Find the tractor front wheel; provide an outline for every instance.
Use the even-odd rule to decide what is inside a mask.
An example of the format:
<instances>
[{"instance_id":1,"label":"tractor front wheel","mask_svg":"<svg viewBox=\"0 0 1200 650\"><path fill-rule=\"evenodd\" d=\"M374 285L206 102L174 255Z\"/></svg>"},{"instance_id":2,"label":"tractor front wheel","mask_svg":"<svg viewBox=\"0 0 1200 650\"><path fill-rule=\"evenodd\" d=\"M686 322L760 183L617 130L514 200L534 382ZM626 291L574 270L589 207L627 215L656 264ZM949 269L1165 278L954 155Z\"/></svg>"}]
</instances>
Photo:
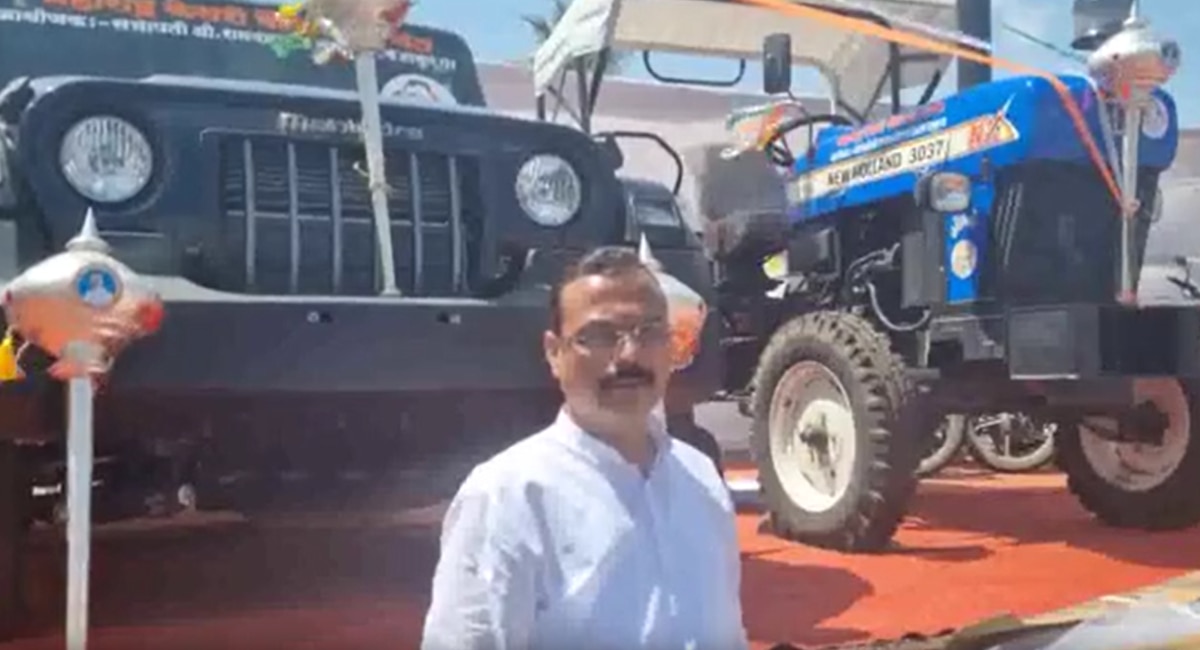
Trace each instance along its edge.
<instances>
[{"instance_id":1,"label":"tractor front wheel","mask_svg":"<svg viewBox=\"0 0 1200 650\"><path fill-rule=\"evenodd\" d=\"M1195 385L1187 385L1171 378L1135 379L1134 392L1137 403L1151 402L1166 419L1161 439L1153 442L1124 442L1112 440L1115 422L1108 418L1085 417L1060 426L1056 433L1057 461L1068 477L1068 487L1085 508L1106 524L1117 527L1150 530L1182 529L1200 522L1200 432L1193 429L1200 421L1200 405Z\"/></svg>"},{"instance_id":2,"label":"tractor front wheel","mask_svg":"<svg viewBox=\"0 0 1200 650\"><path fill-rule=\"evenodd\" d=\"M916 472L927 433L934 427L918 420L915 394L902 362L891 348L890 341L865 319L847 312L820 311L799 316L778 329L764 350L754 378L752 443L771 532L787 539L847 552L872 552L887 547L905 513L917 481Z\"/></svg>"}]
</instances>

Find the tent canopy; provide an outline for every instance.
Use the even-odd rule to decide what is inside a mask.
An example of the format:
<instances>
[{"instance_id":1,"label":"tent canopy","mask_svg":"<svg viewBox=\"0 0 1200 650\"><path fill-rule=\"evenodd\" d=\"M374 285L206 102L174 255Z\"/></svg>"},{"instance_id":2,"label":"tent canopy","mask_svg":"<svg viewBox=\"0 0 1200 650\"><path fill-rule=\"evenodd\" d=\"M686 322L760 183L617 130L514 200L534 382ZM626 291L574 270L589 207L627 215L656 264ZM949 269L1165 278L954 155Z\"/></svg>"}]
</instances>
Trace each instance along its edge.
<instances>
[{"instance_id":1,"label":"tent canopy","mask_svg":"<svg viewBox=\"0 0 1200 650\"><path fill-rule=\"evenodd\" d=\"M866 115L887 88L885 76L891 55L891 43L817 21L785 16L771 10L730 0L574 0L534 58L535 95L542 96L574 60L608 48L627 51L648 51L749 60L759 59L764 38L774 32L790 33L795 65L815 67L825 76L838 100L861 115ZM893 28L916 32L938 40L978 48L987 46L958 33L956 0L810 0L802 4L884 21ZM948 58L900 46L900 85L903 89L922 88L949 63Z\"/></svg>"}]
</instances>

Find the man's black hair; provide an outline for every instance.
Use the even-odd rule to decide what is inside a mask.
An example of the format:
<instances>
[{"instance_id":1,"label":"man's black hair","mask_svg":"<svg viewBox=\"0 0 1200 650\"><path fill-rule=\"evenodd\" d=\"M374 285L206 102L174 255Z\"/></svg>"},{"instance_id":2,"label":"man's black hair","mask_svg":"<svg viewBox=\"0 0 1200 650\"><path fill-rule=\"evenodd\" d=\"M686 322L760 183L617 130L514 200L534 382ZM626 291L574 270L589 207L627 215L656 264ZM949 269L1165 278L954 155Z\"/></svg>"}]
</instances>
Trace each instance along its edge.
<instances>
[{"instance_id":1,"label":"man's black hair","mask_svg":"<svg viewBox=\"0 0 1200 650\"><path fill-rule=\"evenodd\" d=\"M642 262L637 252L631 248L616 246L601 246L586 253L567 266L556 284L551 287L550 300L550 327L553 332L560 333L563 320L561 310L561 297L564 287L578 279L589 276L598 275L608 277L616 277L630 273L652 273L651 269Z\"/></svg>"}]
</instances>

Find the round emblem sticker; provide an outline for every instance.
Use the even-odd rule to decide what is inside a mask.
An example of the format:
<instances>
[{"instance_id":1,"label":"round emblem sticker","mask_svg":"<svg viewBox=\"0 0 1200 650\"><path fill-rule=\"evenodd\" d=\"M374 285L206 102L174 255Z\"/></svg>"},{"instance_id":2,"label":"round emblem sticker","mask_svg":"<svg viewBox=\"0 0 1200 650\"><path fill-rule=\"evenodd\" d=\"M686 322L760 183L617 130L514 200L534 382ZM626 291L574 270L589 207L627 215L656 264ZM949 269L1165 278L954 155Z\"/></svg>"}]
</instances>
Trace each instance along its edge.
<instances>
[{"instance_id":1,"label":"round emblem sticker","mask_svg":"<svg viewBox=\"0 0 1200 650\"><path fill-rule=\"evenodd\" d=\"M951 252L951 269L954 275L960 279L966 279L974 273L977 263L977 250L974 244L969 240L964 239L956 243Z\"/></svg>"},{"instance_id":2,"label":"round emblem sticker","mask_svg":"<svg viewBox=\"0 0 1200 650\"><path fill-rule=\"evenodd\" d=\"M89 267L80 272L75 283L75 290L80 299L91 307L100 309L109 307L117 301L121 290L120 282L114 273L107 269L94 267Z\"/></svg>"},{"instance_id":3,"label":"round emblem sticker","mask_svg":"<svg viewBox=\"0 0 1200 650\"><path fill-rule=\"evenodd\" d=\"M1155 95L1143 115L1142 128L1142 132L1145 136L1155 140L1160 139L1166 135L1169 125L1170 120L1168 110L1160 97Z\"/></svg>"},{"instance_id":4,"label":"round emblem sticker","mask_svg":"<svg viewBox=\"0 0 1200 650\"><path fill-rule=\"evenodd\" d=\"M381 88L380 95L387 97L395 97L409 100L419 103L429 103L441 105L458 105L457 99L449 88L433 79L422 75L412 74L403 74L392 78Z\"/></svg>"}]
</instances>

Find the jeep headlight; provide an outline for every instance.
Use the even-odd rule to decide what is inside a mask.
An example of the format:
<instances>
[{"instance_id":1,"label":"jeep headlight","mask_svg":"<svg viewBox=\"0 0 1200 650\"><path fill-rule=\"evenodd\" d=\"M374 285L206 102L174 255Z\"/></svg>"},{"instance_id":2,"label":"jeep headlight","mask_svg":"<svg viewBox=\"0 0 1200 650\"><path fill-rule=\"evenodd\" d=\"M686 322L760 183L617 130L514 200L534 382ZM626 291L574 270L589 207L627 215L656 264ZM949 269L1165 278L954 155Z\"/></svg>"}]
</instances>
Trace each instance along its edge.
<instances>
[{"instance_id":1,"label":"jeep headlight","mask_svg":"<svg viewBox=\"0 0 1200 650\"><path fill-rule=\"evenodd\" d=\"M153 154L147 137L131 123L115 116L93 116L78 121L67 130L61 142L59 154L60 169L70 185L87 199L101 203L118 203L134 197L148 184L153 168Z\"/></svg>"},{"instance_id":2,"label":"jeep headlight","mask_svg":"<svg viewBox=\"0 0 1200 650\"><path fill-rule=\"evenodd\" d=\"M540 225L550 227L562 226L574 217L581 204L581 185L578 175L567 161L555 155L542 154L531 157L519 169L515 184L515 192L521 207L532 220Z\"/></svg>"},{"instance_id":3,"label":"jeep headlight","mask_svg":"<svg viewBox=\"0 0 1200 650\"><path fill-rule=\"evenodd\" d=\"M970 180L966 175L950 172L939 172L934 174L928 179L927 192L929 207L935 211L943 213L951 213L962 212L970 208L971 198L971 185Z\"/></svg>"}]
</instances>

